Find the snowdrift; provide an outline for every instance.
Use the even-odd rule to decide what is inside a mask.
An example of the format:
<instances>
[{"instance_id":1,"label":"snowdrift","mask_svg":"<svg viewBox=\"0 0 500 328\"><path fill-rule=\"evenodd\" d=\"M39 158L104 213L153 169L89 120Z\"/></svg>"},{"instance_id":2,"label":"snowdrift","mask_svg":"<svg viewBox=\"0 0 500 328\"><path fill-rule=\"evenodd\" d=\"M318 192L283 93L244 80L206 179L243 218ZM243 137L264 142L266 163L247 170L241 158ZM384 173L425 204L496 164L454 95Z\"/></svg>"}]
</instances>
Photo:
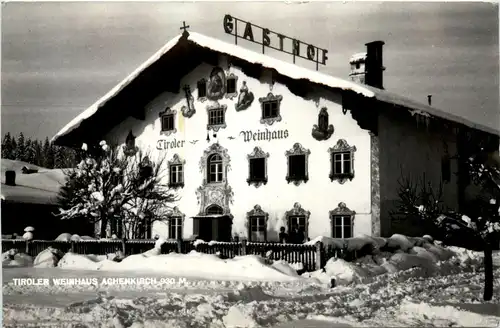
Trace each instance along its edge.
<instances>
[{"instance_id":1,"label":"snowdrift","mask_svg":"<svg viewBox=\"0 0 500 328\"><path fill-rule=\"evenodd\" d=\"M252 255L235 257L234 259L223 260L214 255L199 253L193 251L188 254L179 254L173 253L162 255L145 256L144 254L140 254L127 257L120 262L116 262L105 259L103 260L93 257L71 253L67 253L58 263L58 267L63 269L84 270L123 271L159 273L171 276L212 279L216 280L273 281L289 281L301 279L296 273L292 274L293 269L287 266L283 263L272 265L267 264L263 258Z\"/></svg>"},{"instance_id":2,"label":"snowdrift","mask_svg":"<svg viewBox=\"0 0 500 328\"><path fill-rule=\"evenodd\" d=\"M456 247L447 248L434 244L431 236L418 237L409 237L396 234L388 238L363 236L345 239L338 239L326 237L319 237L305 244L314 244L319 241L331 248L346 249L352 251L361 251L366 255L352 262L348 262L338 258L332 258L328 260L323 270L303 274L303 276L317 279L324 284L347 285L371 282L374 277L387 273L392 274L417 268L419 276L428 277L441 274L442 275L450 274L465 268L477 267L482 264L482 253Z\"/></svg>"}]
</instances>

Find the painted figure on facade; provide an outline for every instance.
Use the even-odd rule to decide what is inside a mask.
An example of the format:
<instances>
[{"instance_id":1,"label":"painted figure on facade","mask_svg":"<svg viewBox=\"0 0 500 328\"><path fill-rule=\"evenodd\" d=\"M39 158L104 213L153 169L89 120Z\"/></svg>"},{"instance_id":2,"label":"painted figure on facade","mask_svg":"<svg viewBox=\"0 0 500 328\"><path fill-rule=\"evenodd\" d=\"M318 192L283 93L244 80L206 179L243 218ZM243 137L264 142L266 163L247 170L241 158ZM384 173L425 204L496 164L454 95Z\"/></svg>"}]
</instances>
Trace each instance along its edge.
<instances>
[{"instance_id":1,"label":"painted figure on facade","mask_svg":"<svg viewBox=\"0 0 500 328\"><path fill-rule=\"evenodd\" d=\"M246 84L246 81L243 81L243 84L240 90L240 94L238 98L237 104L235 106L236 111L241 111L247 109L252 103L254 99L254 96L252 92L249 92L248 88Z\"/></svg>"},{"instance_id":2,"label":"painted figure on facade","mask_svg":"<svg viewBox=\"0 0 500 328\"><path fill-rule=\"evenodd\" d=\"M127 134L126 141L124 147L123 146L124 154L127 156L133 156L138 152L138 148L135 144L135 139L137 138L133 135L131 130L130 129L128 136Z\"/></svg>"},{"instance_id":3,"label":"painted figure on facade","mask_svg":"<svg viewBox=\"0 0 500 328\"><path fill-rule=\"evenodd\" d=\"M194 105L194 97L193 97L189 86L187 85L182 89L184 89L187 105L188 106L182 106L181 111L184 117L191 118L196 112Z\"/></svg>"},{"instance_id":4,"label":"painted figure on facade","mask_svg":"<svg viewBox=\"0 0 500 328\"><path fill-rule=\"evenodd\" d=\"M313 126L312 132L312 136L317 140L328 140L332 135L334 131L334 129L333 125L329 124L328 125L329 117L326 107L323 107L318 115L318 124Z\"/></svg>"},{"instance_id":5,"label":"painted figure on facade","mask_svg":"<svg viewBox=\"0 0 500 328\"><path fill-rule=\"evenodd\" d=\"M207 98L211 100L217 100L222 98L225 92L226 79L224 71L221 68L217 67L212 70L210 77L207 93Z\"/></svg>"}]
</instances>

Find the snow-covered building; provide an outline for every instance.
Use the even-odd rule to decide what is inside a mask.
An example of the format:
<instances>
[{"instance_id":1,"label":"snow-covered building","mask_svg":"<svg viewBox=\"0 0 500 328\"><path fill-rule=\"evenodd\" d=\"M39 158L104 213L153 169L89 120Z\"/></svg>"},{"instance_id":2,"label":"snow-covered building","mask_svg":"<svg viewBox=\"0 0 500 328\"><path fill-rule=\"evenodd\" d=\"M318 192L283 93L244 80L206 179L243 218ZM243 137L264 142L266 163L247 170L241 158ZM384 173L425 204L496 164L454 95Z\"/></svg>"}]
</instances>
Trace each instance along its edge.
<instances>
[{"instance_id":1,"label":"snow-covered building","mask_svg":"<svg viewBox=\"0 0 500 328\"><path fill-rule=\"evenodd\" d=\"M398 181L403 176L419 177L425 172L427 181L444 187L444 202L455 209L463 201L466 184L465 169L454 159L468 138L491 139L498 149L498 132L462 118L383 90L382 41L367 43L367 52L351 57L351 80L345 80L310 70L209 37L193 32L185 32L172 40L103 97L65 126L53 139L57 144L79 147L84 143L98 143L101 139L122 144L132 152L137 147L151 150L168 161L167 181L180 197L171 216L153 226L153 233L175 239L180 230L184 238L194 235L206 240L228 240L235 235L253 240L276 240L281 226L289 229L293 226L303 228L308 239L323 235L346 237L359 234L388 235L402 228L393 224L389 215L397 199Z\"/></svg>"}]
</instances>

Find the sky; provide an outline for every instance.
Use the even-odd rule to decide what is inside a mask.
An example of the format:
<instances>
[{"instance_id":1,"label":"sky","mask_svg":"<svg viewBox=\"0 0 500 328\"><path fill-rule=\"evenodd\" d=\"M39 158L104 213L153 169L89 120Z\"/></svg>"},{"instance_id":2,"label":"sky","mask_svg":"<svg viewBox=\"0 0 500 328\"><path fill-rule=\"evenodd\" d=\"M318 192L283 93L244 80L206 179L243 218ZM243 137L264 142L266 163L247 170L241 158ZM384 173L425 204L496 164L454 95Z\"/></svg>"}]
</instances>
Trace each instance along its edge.
<instances>
[{"instance_id":1,"label":"sky","mask_svg":"<svg viewBox=\"0 0 500 328\"><path fill-rule=\"evenodd\" d=\"M217 2L153 2L149 3L119 2L45 2L23 3L7 2L2 6L1 83L1 134L22 132L29 137L41 139L51 137L73 118L105 94L172 38L179 34L182 21L186 21L191 30L232 43L234 38L224 33L222 21L226 13L328 50L328 60L326 66L320 66L320 71L338 77L348 79L349 59L352 54L365 51L365 43L376 40L384 40L384 86L386 90L426 103L428 94L432 94L433 106L493 128L500 129L499 106L499 19L498 4L488 3L404 2L314 2L310 3L258 2L229 3ZM268 52L272 56L292 63L292 57L276 52ZM258 51L255 45L241 40L238 45ZM298 58L296 64L313 69L314 65Z\"/></svg>"}]
</instances>

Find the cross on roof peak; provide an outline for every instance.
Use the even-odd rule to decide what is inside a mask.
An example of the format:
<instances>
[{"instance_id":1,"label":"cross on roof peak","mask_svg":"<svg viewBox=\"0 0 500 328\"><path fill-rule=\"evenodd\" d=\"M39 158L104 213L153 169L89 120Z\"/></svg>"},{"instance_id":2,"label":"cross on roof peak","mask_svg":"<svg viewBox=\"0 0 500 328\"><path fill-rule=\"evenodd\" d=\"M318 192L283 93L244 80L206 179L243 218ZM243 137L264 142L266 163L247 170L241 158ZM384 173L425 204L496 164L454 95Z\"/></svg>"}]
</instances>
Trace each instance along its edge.
<instances>
[{"instance_id":1,"label":"cross on roof peak","mask_svg":"<svg viewBox=\"0 0 500 328\"><path fill-rule=\"evenodd\" d=\"M191 27L188 25L187 26L184 20L183 22L183 26L179 28L182 30L183 30L183 34L185 33L189 33L187 31L187 29Z\"/></svg>"}]
</instances>

